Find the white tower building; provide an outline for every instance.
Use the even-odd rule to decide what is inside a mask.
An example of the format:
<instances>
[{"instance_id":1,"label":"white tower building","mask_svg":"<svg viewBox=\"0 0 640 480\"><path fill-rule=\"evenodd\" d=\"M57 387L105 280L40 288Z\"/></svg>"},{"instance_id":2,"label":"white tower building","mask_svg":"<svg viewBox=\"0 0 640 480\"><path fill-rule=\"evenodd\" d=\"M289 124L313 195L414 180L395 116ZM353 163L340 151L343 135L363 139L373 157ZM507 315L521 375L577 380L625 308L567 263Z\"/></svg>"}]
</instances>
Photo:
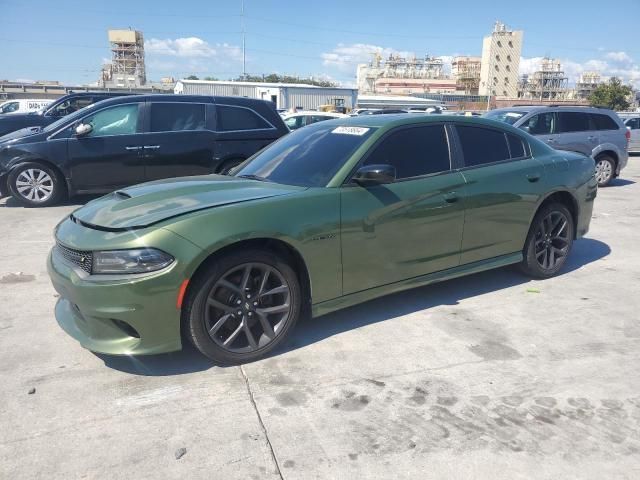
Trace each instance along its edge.
<instances>
[{"instance_id":1,"label":"white tower building","mask_svg":"<svg viewBox=\"0 0 640 480\"><path fill-rule=\"evenodd\" d=\"M517 94L519 74L519 66L522 47L523 31L509 31L504 23L497 21L490 36L484 37L481 63L479 95L489 95L498 98L517 98Z\"/></svg>"}]
</instances>

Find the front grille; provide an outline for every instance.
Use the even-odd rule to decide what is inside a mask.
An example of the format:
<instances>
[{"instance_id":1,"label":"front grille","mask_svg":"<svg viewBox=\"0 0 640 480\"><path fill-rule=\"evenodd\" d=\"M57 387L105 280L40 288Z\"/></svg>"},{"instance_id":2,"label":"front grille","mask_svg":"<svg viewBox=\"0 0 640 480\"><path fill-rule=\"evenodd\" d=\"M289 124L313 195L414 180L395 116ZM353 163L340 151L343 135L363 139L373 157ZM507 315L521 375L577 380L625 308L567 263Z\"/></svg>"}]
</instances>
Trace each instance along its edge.
<instances>
[{"instance_id":1,"label":"front grille","mask_svg":"<svg viewBox=\"0 0 640 480\"><path fill-rule=\"evenodd\" d=\"M56 246L57 252L68 262L80 268L91 275L93 260L93 256L91 251L82 251L71 249L57 242Z\"/></svg>"}]
</instances>

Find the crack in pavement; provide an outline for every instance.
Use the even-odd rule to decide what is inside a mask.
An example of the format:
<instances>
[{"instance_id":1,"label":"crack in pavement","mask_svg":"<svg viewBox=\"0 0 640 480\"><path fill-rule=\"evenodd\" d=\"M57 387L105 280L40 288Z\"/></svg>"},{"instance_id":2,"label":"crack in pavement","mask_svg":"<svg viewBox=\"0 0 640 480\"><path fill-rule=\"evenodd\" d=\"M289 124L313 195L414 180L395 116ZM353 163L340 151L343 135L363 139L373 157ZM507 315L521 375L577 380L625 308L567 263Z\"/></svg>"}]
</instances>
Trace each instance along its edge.
<instances>
[{"instance_id":1,"label":"crack in pavement","mask_svg":"<svg viewBox=\"0 0 640 480\"><path fill-rule=\"evenodd\" d=\"M276 472L281 480L284 480L277 457L269 437L268 432L265 425L263 421L255 400L249 381L248 377L242 365L240 365L239 368L245 383L249 397L251 403L253 407L257 417L260 426L262 430L274 464L276 469Z\"/></svg>"}]
</instances>

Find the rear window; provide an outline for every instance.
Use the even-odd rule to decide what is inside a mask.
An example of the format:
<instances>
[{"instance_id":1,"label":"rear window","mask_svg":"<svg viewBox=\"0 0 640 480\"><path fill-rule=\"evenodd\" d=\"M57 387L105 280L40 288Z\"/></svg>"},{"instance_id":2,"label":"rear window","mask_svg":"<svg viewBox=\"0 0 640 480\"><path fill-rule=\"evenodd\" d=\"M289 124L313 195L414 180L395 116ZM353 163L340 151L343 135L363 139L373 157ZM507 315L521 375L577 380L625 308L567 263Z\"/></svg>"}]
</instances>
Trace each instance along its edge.
<instances>
[{"instance_id":1,"label":"rear window","mask_svg":"<svg viewBox=\"0 0 640 480\"><path fill-rule=\"evenodd\" d=\"M591 114L591 118L596 130L618 130L619 128L618 124L616 123L614 119L607 115L603 114Z\"/></svg>"},{"instance_id":2,"label":"rear window","mask_svg":"<svg viewBox=\"0 0 640 480\"><path fill-rule=\"evenodd\" d=\"M511 158L505 135L502 131L470 126L457 125L456 128L463 152L465 166L474 166L506 160Z\"/></svg>"},{"instance_id":3,"label":"rear window","mask_svg":"<svg viewBox=\"0 0 640 480\"><path fill-rule=\"evenodd\" d=\"M177 103L151 103L151 132L187 131L194 130L203 130L205 127L205 104Z\"/></svg>"},{"instance_id":4,"label":"rear window","mask_svg":"<svg viewBox=\"0 0 640 480\"><path fill-rule=\"evenodd\" d=\"M512 111L496 110L494 111L490 111L484 114L483 117L498 121L512 125L529 112L517 111Z\"/></svg>"},{"instance_id":5,"label":"rear window","mask_svg":"<svg viewBox=\"0 0 640 480\"><path fill-rule=\"evenodd\" d=\"M217 106L217 130L222 131L254 130L259 129L269 129L274 127L251 109L247 108L232 106Z\"/></svg>"}]
</instances>

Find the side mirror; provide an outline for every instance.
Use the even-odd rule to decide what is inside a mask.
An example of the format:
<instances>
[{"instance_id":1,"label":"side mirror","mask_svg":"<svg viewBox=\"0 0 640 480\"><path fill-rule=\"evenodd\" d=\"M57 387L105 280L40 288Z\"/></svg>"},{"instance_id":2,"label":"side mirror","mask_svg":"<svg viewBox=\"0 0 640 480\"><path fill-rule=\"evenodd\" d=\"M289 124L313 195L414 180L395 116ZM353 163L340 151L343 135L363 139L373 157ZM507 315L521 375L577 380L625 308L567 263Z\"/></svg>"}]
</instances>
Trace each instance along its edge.
<instances>
[{"instance_id":1,"label":"side mirror","mask_svg":"<svg viewBox=\"0 0 640 480\"><path fill-rule=\"evenodd\" d=\"M368 165L360 167L352 178L352 181L364 187L392 183L396 180L396 170L394 166L386 164L375 164L373 165Z\"/></svg>"},{"instance_id":2,"label":"side mirror","mask_svg":"<svg viewBox=\"0 0 640 480\"><path fill-rule=\"evenodd\" d=\"M90 133L93 129L92 125L88 124L80 123L75 128L75 135L79 137L84 136Z\"/></svg>"}]
</instances>

